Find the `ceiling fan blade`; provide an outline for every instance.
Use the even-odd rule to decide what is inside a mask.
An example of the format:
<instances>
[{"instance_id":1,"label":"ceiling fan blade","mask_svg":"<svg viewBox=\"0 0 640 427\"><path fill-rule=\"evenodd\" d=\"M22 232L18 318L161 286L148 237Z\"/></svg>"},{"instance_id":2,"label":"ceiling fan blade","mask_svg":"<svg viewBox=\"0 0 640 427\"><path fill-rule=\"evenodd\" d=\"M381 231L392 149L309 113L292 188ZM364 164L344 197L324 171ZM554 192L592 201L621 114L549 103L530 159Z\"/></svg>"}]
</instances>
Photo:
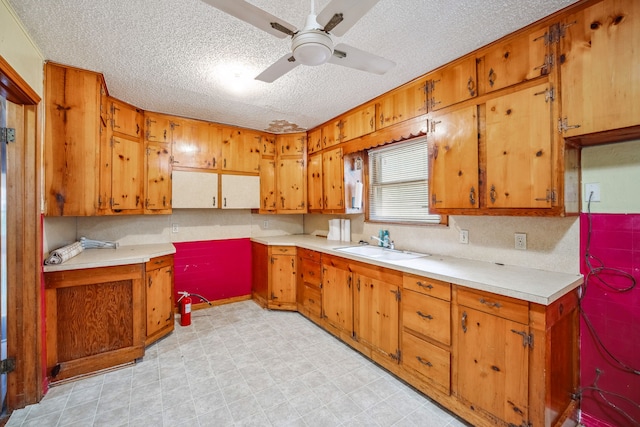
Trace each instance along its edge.
<instances>
[{"instance_id":1,"label":"ceiling fan blade","mask_svg":"<svg viewBox=\"0 0 640 427\"><path fill-rule=\"evenodd\" d=\"M295 61L291 53L287 53L266 69L255 78L256 79L264 82L271 83L290 71L297 67L300 63L299 61Z\"/></svg>"},{"instance_id":2,"label":"ceiling fan blade","mask_svg":"<svg viewBox=\"0 0 640 427\"><path fill-rule=\"evenodd\" d=\"M327 62L381 75L384 74L396 65L394 62L379 56L342 43L340 43L334 47L334 54Z\"/></svg>"},{"instance_id":3,"label":"ceiling fan blade","mask_svg":"<svg viewBox=\"0 0 640 427\"><path fill-rule=\"evenodd\" d=\"M331 31L333 35L341 37L380 0L333 0L317 15L317 22L324 27L325 31ZM337 16L334 20L334 16L342 13L342 21Z\"/></svg>"},{"instance_id":4,"label":"ceiling fan blade","mask_svg":"<svg viewBox=\"0 0 640 427\"><path fill-rule=\"evenodd\" d=\"M243 0L202 0L206 3L226 13L235 17L279 38L284 38L294 34L296 27L281 19Z\"/></svg>"}]
</instances>

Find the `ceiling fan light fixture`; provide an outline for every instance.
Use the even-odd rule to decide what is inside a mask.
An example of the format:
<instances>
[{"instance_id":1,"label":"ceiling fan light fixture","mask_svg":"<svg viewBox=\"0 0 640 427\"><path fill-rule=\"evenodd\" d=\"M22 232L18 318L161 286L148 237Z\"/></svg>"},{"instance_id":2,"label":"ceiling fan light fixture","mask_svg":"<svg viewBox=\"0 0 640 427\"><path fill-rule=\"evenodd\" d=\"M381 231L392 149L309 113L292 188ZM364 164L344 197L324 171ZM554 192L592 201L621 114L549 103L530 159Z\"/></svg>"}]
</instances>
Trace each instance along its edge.
<instances>
[{"instance_id":1,"label":"ceiling fan light fixture","mask_svg":"<svg viewBox=\"0 0 640 427\"><path fill-rule=\"evenodd\" d=\"M309 30L297 34L293 37L292 46L293 55L296 60L305 65L312 66L320 65L326 63L331 57L333 53L333 43L331 37L323 31L319 30Z\"/></svg>"}]
</instances>

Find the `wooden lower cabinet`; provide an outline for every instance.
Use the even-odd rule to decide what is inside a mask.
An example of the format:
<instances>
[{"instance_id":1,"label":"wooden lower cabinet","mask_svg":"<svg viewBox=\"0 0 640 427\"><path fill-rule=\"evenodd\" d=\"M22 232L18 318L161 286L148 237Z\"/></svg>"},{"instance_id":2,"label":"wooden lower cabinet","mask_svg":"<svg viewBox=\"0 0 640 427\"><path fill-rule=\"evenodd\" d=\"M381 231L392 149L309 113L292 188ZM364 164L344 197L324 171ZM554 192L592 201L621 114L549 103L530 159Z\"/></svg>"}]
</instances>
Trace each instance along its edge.
<instances>
[{"instance_id":1,"label":"wooden lower cabinet","mask_svg":"<svg viewBox=\"0 0 640 427\"><path fill-rule=\"evenodd\" d=\"M146 327L145 344L147 346L170 333L174 330L174 303L173 254L160 257L154 258L146 263L145 291Z\"/></svg>"},{"instance_id":2,"label":"wooden lower cabinet","mask_svg":"<svg viewBox=\"0 0 640 427\"><path fill-rule=\"evenodd\" d=\"M47 375L52 383L130 362L143 356L145 340L144 302L145 298L143 285L145 272L144 264L129 265L45 273Z\"/></svg>"},{"instance_id":3,"label":"wooden lower cabinet","mask_svg":"<svg viewBox=\"0 0 640 427\"><path fill-rule=\"evenodd\" d=\"M339 334L353 335L353 306L352 277L348 261L341 258L323 255L322 260L322 298L323 320Z\"/></svg>"},{"instance_id":4,"label":"wooden lower cabinet","mask_svg":"<svg viewBox=\"0 0 640 427\"><path fill-rule=\"evenodd\" d=\"M315 251L299 248L297 251L297 284L296 295L298 311L305 316L318 323L322 317L321 268L321 254Z\"/></svg>"},{"instance_id":5,"label":"wooden lower cabinet","mask_svg":"<svg viewBox=\"0 0 640 427\"><path fill-rule=\"evenodd\" d=\"M290 310L297 311L296 288L297 283L296 268L296 246L266 246L252 241L252 298L262 306L269 309Z\"/></svg>"}]
</instances>

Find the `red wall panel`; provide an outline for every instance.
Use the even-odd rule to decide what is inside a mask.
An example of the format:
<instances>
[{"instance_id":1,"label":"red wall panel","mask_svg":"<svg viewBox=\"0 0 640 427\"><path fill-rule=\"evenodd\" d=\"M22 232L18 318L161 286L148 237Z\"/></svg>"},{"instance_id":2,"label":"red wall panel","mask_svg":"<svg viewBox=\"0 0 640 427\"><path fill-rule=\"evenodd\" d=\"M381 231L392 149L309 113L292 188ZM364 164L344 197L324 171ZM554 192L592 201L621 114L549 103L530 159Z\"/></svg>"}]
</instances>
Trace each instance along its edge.
<instances>
[{"instance_id":1,"label":"red wall panel","mask_svg":"<svg viewBox=\"0 0 640 427\"><path fill-rule=\"evenodd\" d=\"M607 284L592 275L588 281L582 304L583 310L603 344L616 358L633 368L640 370L640 284L627 291L621 292L616 290L632 286L633 282L623 274L609 269L618 269L635 278L636 282L640 282L640 215L610 214L591 214L592 228L589 253L601 261L592 259L591 268L606 267L599 275ZM604 397L624 411L636 422L640 422L640 409L636 406L640 400L640 376L626 371L605 352L589 329L583 316L581 320L581 387L593 387L597 370L601 371L596 385L603 390ZM612 408L597 391L586 389L583 394L581 406L583 414L582 423L589 427L624 426L635 425L632 420ZM589 236L588 214L581 214L581 270L586 278L590 271L584 257ZM616 397L611 392L624 397Z\"/></svg>"},{"instance_id":2,"label":"red wall panel","mask_svg":"<svg viewBox=\"0 0 640 427\"><path fill-rule=\"evenodd\" d=\"M179 297L177 291L185 291L199 294L212 301L250 295L251 291L251 244L249 238L237 239L174 243L176 250L174 257L174 280L176 296L176 302ZM196 304L200 301L196 297L192 303Z\"/></svg>"}]
</instances>

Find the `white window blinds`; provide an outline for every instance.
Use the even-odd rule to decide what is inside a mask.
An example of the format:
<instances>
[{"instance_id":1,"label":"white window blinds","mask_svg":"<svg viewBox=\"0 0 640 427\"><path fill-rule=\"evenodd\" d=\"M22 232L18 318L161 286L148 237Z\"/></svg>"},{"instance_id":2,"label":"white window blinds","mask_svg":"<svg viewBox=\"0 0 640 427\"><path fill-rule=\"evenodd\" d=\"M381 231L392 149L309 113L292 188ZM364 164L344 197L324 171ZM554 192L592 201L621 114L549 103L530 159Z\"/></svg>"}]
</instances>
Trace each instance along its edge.
<instances>
[{"instance_id":1,"label":"white window blinds","mask_svg":"<svg viewBox=\"0 0 640 427\"><path fill-rule=\"evenodd\" d=\"M369 150L369 219L373 221L440 223L440 215L429 214L428 203L428 149L426 137L420 139Z\"/></svg>"}]
</instances>

